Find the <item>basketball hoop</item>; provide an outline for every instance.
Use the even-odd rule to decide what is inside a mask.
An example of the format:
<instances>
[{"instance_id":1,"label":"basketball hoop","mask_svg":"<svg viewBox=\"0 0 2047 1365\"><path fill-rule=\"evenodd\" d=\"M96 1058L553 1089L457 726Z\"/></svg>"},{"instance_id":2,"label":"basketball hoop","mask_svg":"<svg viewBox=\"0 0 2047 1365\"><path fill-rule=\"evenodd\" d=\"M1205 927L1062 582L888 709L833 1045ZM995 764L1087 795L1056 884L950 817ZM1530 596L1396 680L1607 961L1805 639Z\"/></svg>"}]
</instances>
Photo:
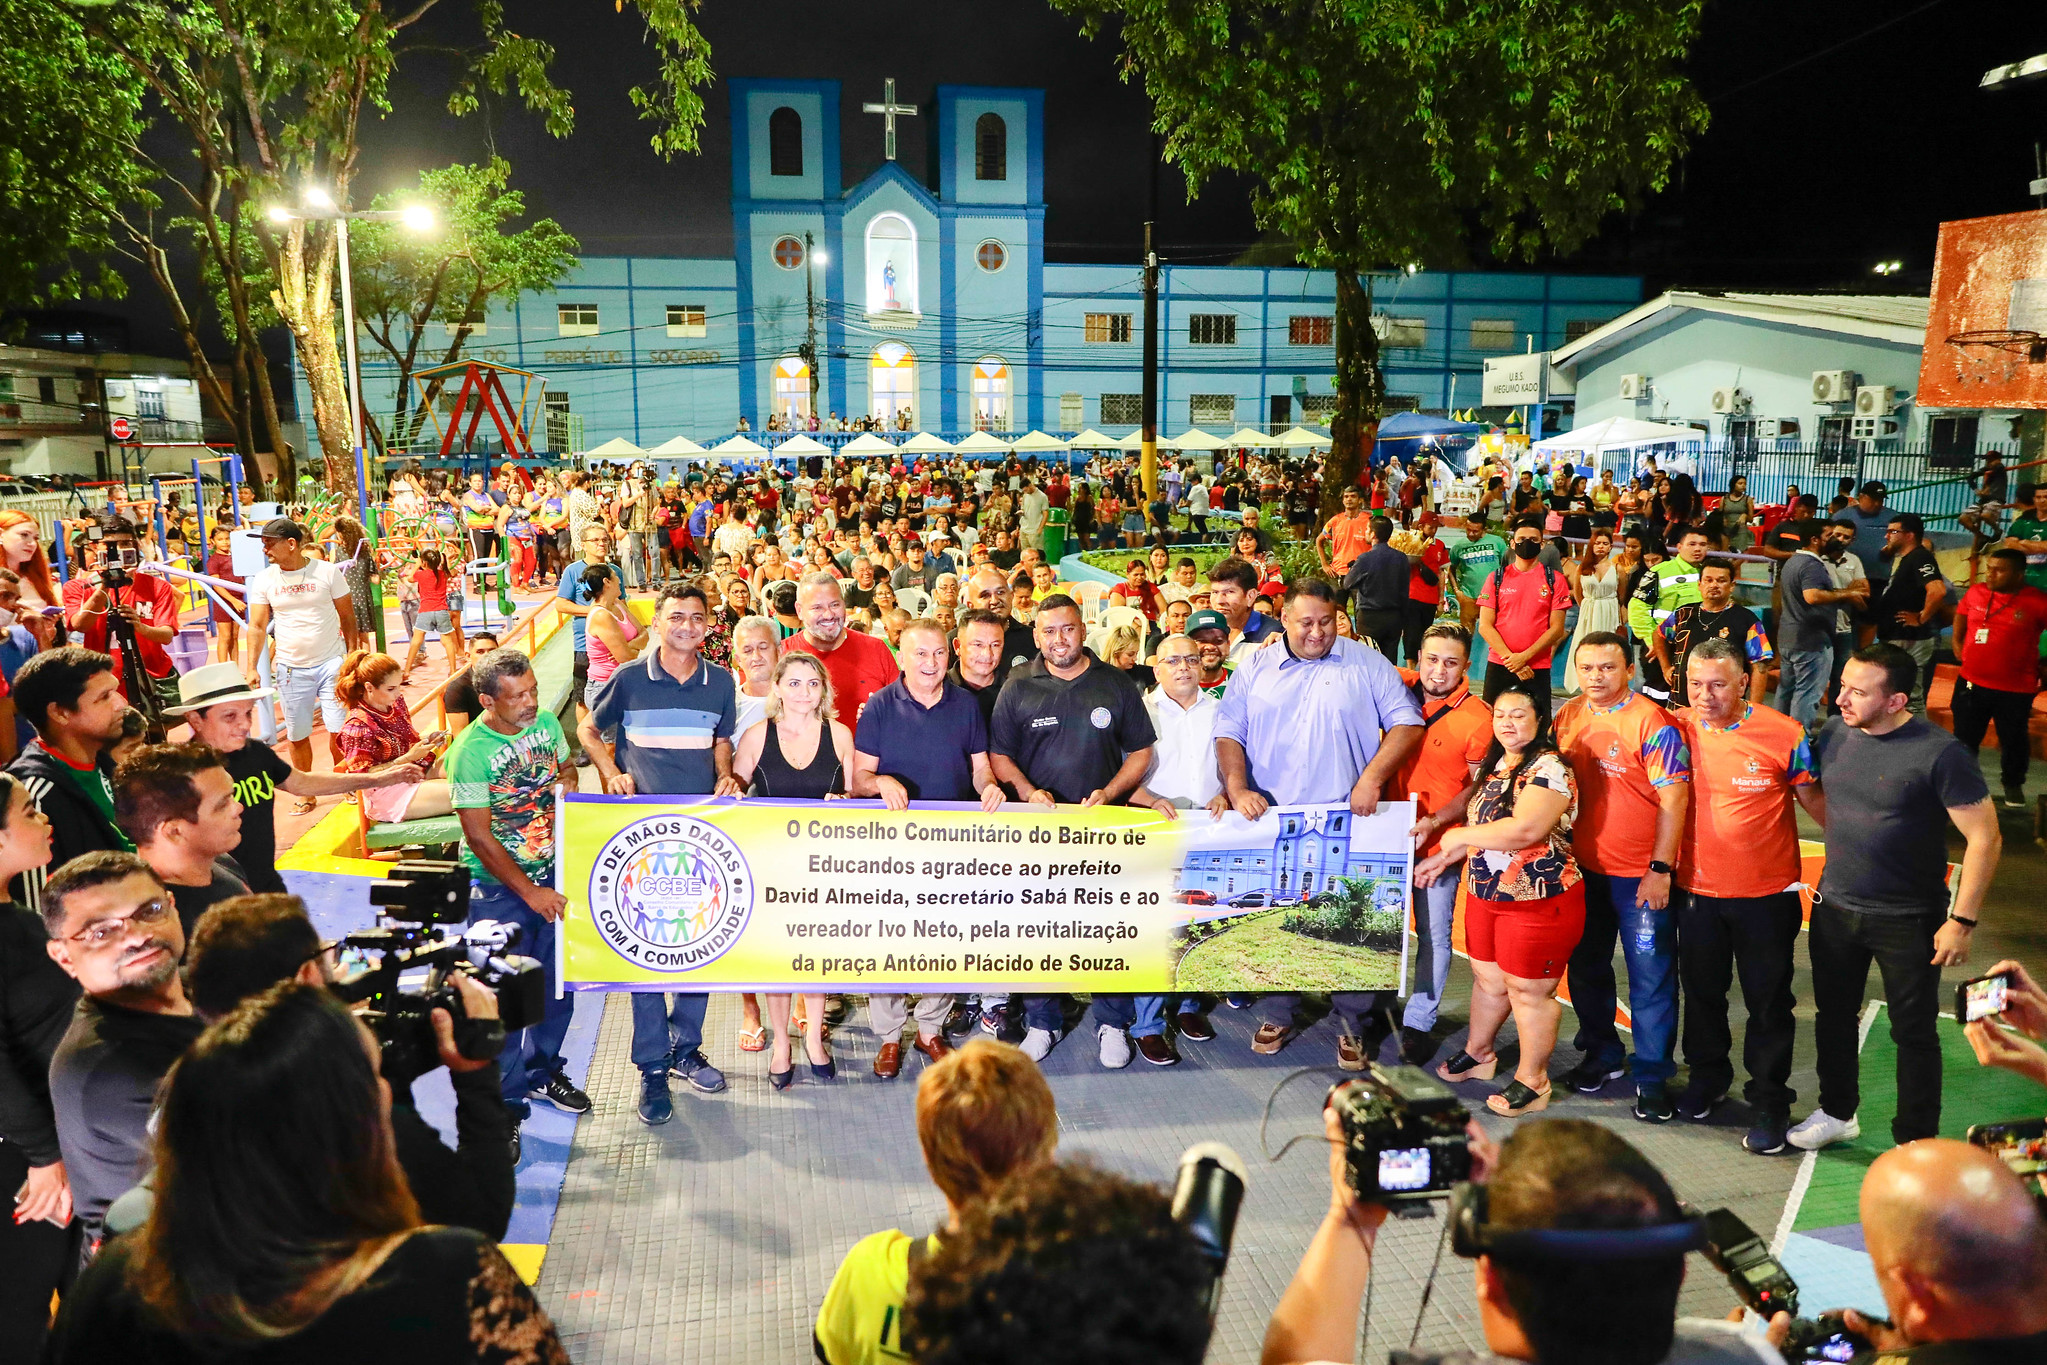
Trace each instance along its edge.
<instances>
[{"instance_id":1,"label":"basketball hoop","mask_svg":"<svg viewBox=\"0 0 2047 1365\"><path fill-rule=\"evenodd\" d=\"M1984 329L1956 333L1947 337L1947 344L1958 346L1986 346L2022 356L2030 363L2047 363L2047 337L2036 331L2017 329Z\"/></svg>"}]
</instances>

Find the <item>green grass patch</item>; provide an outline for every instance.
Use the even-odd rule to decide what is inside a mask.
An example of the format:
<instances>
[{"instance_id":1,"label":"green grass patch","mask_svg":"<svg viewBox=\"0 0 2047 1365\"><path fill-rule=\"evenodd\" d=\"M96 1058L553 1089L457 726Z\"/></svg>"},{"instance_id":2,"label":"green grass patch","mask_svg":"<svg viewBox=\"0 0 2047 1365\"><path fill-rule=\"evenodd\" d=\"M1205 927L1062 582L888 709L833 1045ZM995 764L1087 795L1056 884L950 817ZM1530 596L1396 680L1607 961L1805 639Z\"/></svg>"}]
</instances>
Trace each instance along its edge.
<instances>
[{"instance_id":1,"label":"green grass patch","mask_svg":"<svg viewBox=\"0 0 2047 1365\"><path fill-rule=\"evenodd\" d=\"M1175 990L1216 993L1250 993L1266 991L1321 993L1342 990L1377 990L1397 987L1401 956L1399 947L1385 949L1356 947L1302 936L1280 927L1286 911L1276 910L1248 919L1188 947L1176 969Z\"/></svg>"}]
</instances>

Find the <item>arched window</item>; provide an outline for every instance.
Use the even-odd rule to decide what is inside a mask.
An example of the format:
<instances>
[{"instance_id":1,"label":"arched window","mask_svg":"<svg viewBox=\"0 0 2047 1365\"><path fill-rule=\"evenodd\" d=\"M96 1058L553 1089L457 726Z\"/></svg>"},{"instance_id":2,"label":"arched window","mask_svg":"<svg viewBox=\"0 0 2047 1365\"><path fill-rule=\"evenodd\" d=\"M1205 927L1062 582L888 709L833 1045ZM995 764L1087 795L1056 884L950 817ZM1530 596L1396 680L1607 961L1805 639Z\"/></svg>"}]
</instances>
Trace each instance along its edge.
<instances>
[{"instance_id":1,"label":"arched window","mask_svg":"<svg viewBox=\"0 0 2047 1365\"><path fill-rule=\"evenodd\" d=\"M914 353L905 345L890 340L877 347L870 358L870 416L890 427L904 429L915 424L916 368Z\"/></svg>"},{"instance_id":2,"label":"arched window","mask_svg":"<svg viewBox=\"0 0 2047 1365\"><path fill-rule=\"evenodd\" d=\"M987 356L978 361L973 368L972 385L973 425L976 430L1008 431L1010 427L1011 372L1000 356Z\"/></svg>"},{"instance_id":3,"label":"arched window","mask_svg":"<svg viewBox=\"0 0 2047 1365\"><path fill-rule=\"evenodd\" d=\"M786 423L792 420L807 421L810 415L809 367L801 357L789 356L778 361L774 368L774 410Z\"/></svg>"},{"instance_id":4,"label":"arched window","mask_svg":"<svg viewBox=\"0 0 2047 1365\"><path fill-rule=\"evenodd\" d=\"M774 109L769 118L770 175L795 177L803 174L802 124L800 115L791 107L784 106Z\"/></svg>"},{"instance_id":5,"label":"arched window","mask_svg":"<svg viewBox=\"0 0 2047 1365\"><path fill-rule=\"evenodd\" d=\"M1006 125L1000 116L991 112L982 115L977 119L975 136L976 158L975 179L987 181L1006 181Z\"/></svg>"},{"instance_id":6,"label":"arched window","mask_svg":"<svg viewBox=\"0 0 2047 1365\"><path fill-rule=\"evenodd\" d=\"M919 313L917 271L917 241L914 227L908 219L897 213L881 213L870 222L866 231L866 313L871 316Z\"/></svg>"}]
</instances>

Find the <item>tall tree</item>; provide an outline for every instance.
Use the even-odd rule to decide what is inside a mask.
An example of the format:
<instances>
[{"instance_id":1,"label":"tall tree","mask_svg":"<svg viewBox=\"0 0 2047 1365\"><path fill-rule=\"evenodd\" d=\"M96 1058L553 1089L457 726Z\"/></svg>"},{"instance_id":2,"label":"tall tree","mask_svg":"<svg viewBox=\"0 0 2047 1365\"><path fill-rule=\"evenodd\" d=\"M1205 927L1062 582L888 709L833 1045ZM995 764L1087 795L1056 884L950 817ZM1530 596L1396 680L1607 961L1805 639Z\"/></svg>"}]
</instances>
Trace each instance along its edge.
<instances>
[{"instance_id":1,"label":"tall tree","mask_svg":"<svg viewBox=\"0 0 2047 1365\"><path fill-rule=\"evenodd\" d=\"M371 207L390 208L405 203L428 203L436 209L437 230L424 236L387 223L366 224L351 239L356 310L367 334L395 365L395 394L383 445L402 448L416 442L443 383L432 378L414 405L411 377L425 355L433 367L455 363L494 298L552 289L572 270L580 244L552 219L542 219L516 232L507 229L526 212L522 193L508 188L509 163L498 157L481 166L455 165L422 173L417 189L381 195ZM440 346L429 339L429 328L439 332Z\"/></svg>"},{"instance_id":2,"label":"tall tree","mask_svg":"<svg viewBox=\"0 0 2047 1365\"><path fill-rule=\"evenodd\" d=\"M1181 167L1192 191L1223 170L1249 177L1257 224L1290 240L1301 264L1334 271L1336 404L1323 508L1326 515L1364 467L1383 410L1385 387L1372 315L1371 273L1463 262L1475 248L1505 261L1574 250L1612 213L1633 207L1665 184L1689 137L1705 127L1707 111L1680 68L1700 20L1700 0L1141 0L1051 0L1090 36L1120 36L1125 79L1139 79L1151 98L1166 157Z\"/></svg>"},{"instance_id":3,"label":"tall tree","mask_svg":"<svg viewBox=\"0 0 2047 1365\"><path fill-rule=\"evenodd\" d=\"M143 0L71 5L64 0L10 0L8 15L68 14L88 41L83 55L116 62L146 91L145 118L176 154L153 160L139 145L132 150L154 186L190 231L227 311L220 322L242 351L260 329L261 296L255 296L241 234L253 231L267 272L268 303L289 330L308 383L329 488L354 487L336 300L336 240L331 221L300 219L278 224L254 209L298 203L314 187L341 209L351 208L363 122L388 110L387 89L400 64L454 60L460 68L448 108L458 115L475 111L486 96L515 96L559 138L575 126L571 93L552 79L553 48L510 27L501 0L446 0L470 29L467 43L417 39L419 23L445 0L408 0L393 12L379 0ZM636 109L654 125L649 142L663 156L695 150L704 112L699 88L710 79L709 48L691 19L701 0L633 0L658 66L653 80L629 92ZM160 232L152 221L137 221L151 272L190 334L189 316L164 263ZM86 72L53 64L20 72L0 70L0 86L14 81L32 96L37 82L58 87ZM267 395L268 377L260 365L241 365L253 389Z\"/></svg>"}]
</instances>

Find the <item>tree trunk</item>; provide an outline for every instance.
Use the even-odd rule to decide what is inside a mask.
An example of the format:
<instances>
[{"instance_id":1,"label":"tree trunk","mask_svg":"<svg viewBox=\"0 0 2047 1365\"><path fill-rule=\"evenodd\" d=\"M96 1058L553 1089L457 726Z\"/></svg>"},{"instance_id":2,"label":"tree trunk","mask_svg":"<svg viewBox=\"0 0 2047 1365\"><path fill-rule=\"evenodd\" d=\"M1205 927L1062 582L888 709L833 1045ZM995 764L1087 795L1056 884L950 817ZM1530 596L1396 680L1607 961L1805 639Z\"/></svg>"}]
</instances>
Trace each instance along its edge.
<instances>
[{"instance_id":1,"label":"tree trunk","mask_svg":"<svg viewBox=\"0 0 2047 1365\"><path fill-rule=\"evenodd\" d=\"M261 432L276 463L280 499L287 499L297 482L295 453L285 438L267 359L259 342L252 339L249 344L256 410L261 422L257 429ZM245 469L248 482L259 501L266 500L266 481L259 466Z\"/></svg>"},{"instance_id":2,"label":"tree trunk","mask_svg":"<svg viewBox=\"0 0 2047 1365\"><path fill-rule=\"evenodd\" d=\"M1341 491L1358 483L1367 466L1384 402L1384 380L1379 361L1379 339L1372 325L1372 299L1368 279L1346 264L1335 269L1336 294L1334 328L1336 411L1332 421L1332 445L1321 482L1320 513L1324 520L1341 510Z\"/></svg>"},{"instance_id":3,"label":"tree trunk","mask_svg":"<svg viewBox=\"0 0 2047 1365\"><path fill-rule=\"evenodd\" d=\"M333 288L338 248L332 230L323 228L315 239L310 224L297 223L284 234L279 251L278 289L272 294L277 311L290 327L311 395L315 428L319 436L326 487L332 492L352 495L355 489L355 474L338 323Z\"/></svg>"}]
</instances>

